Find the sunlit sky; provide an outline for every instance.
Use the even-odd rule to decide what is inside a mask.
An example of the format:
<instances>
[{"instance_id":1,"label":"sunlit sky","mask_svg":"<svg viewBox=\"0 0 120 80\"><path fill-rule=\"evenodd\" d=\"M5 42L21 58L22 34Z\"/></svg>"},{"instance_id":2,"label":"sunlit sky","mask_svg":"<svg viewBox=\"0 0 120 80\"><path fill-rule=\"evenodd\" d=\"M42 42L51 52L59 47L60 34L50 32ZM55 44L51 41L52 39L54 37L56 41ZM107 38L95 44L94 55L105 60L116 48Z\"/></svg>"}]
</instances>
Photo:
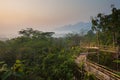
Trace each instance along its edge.
<instances>
[{"instance_id":1,"label":"sunlit sky","mask_svg":"<svg viewBox=\"0 0 120 80\"><path fill-rule=\"evenodd\" d=\"M120 0L0 0L0 36L5 37L11 37L17 35L19 30L31 27L31 28L38 29L44 31L51 31L55 29L57 27L61 27L59 26L70 24L74 24L78 22L90 22L90 16L96 16L99 12L106 13L106 14L110 13L111 8L110 7L111 4L113 4L118 8L120 8Z\"/></svg>"}]
</instances>

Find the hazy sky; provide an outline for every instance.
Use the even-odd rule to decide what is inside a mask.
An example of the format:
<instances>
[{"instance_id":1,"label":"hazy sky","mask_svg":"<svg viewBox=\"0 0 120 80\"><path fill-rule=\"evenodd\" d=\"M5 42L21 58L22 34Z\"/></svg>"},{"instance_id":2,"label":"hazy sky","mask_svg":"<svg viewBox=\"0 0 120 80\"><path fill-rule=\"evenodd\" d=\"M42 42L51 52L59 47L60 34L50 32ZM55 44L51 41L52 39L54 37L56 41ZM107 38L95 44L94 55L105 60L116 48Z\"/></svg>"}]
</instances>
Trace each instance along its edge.
<instances>
[{"instance_id":1,"label":"hazy sky","mask_svg":"<svg viewBox=\"0 0 120 80\"><path fill-rule=\"evenodd\" d=\"M24 29L30 27L41 30L48 31L52 30L57 27L62 25L73 24L79 22L89 22L90 20L90 16L96 16L99 12L106 13L110 13L111 8L110 7L111 4L116 4L114 5L118 8L120 8L120 0L0 0L0 36L5 36L10 37L16 35L18 30Z\"/></svg>"}]
</instances>

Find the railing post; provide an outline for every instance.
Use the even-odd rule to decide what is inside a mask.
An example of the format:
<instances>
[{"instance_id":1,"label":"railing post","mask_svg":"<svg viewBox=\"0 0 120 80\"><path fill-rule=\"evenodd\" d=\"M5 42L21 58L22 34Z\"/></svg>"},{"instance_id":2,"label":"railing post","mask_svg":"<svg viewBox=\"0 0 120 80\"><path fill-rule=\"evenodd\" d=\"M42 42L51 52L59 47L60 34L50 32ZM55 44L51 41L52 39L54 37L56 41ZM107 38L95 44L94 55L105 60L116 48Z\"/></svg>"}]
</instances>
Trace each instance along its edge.
<instances>
[{"instance_id":1,"label":"railing post","mask_svg":"<svg viewBox=\"0 0 120 80\"><path fill-rule=\"evenodd\" d=\"M98 62L99 64L99 46L97 50L97 52Z\"/></svg>"}]
</instances>

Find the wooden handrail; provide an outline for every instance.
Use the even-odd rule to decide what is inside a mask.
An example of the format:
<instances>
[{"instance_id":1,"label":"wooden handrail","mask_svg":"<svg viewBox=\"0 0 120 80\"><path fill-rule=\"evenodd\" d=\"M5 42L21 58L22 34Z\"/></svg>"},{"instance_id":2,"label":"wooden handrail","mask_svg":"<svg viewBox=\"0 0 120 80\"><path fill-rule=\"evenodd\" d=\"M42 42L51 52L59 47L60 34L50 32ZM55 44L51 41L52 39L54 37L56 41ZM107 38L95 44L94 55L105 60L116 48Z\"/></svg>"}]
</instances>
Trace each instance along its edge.
<instances>
[{"instance_id":1,"label":"wooden handrail","mask_svg":"<svg viewBox=\"0 0 120 80\"><path fill-rule=\"evenodd\" d=\"M106 67L91 61L87 59L86 61L86 65L87 63L88 65L93 67L99 71L102 72L107 75L118 80L120 80L120 76L116 74L117 72Z\"/></svg>"}]
</instances>

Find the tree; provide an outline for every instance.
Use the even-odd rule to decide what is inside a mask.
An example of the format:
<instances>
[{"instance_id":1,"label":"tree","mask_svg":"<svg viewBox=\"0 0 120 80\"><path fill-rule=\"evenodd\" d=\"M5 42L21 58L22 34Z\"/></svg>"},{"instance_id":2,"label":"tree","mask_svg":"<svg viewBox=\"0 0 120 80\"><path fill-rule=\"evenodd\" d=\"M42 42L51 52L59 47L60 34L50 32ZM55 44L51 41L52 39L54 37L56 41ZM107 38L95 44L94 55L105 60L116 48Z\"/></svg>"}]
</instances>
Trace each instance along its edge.
<instances>
[{"instance_id":1,"label":"tree","mask_svg":"<svg viewBox=\"0 0 120 80\"><path fill-rule=\"evenodd\" d=\"M66 35L66 40L68 41L68 45L69 43L71 47L74 46L79 46L80 44L81 39L82 41L82 36L80 34L76 33L70 33Z\"/></svg>"},{"instance_id":2,"label":"tree","mask_svg":"<svg viewBox=\"0 0 120 80\"><path fill-rule=\"evenodd\" d=\"M83 39L84 37L84 43L86 43L90 45L94 45L95 43L95 33L91 30L89 30L86 35L84 35Z\"/></svg>"},{"instance_id":3,"label":"tree","mask_svg":"<svg viewBox=\"0 0 120 80\"><path fill-rule=\"evenodd\" d=\"M120 9L118 9L114 7L113 7L111 11L112 11L112 13L107 15L100 13L96 16L98 17L92 18L91 22L92 20L92 26L93 30L97 31L98 32L104 32L104 33L112 36L113 37L112 41L113 39L113 46L118 45L119 45L118 42L120 40L118 40L120 36L119 37L120 33Z\"/></svg>"},{"instance_id":4,"label":"tree","mask_svg":"<svg viewBox=\"0 0 120 80\"><path fill-rule=\"evenodd\" d=\"M36 30L34 30L31 28L26 28L28 29L24 29L20 31L19 30L19 34L24 36L25 37L32 38L36 38L34 39L39 38L40 39L41 37L41 39L45 38L49 38L53 36L52 35L55 33L53 32L44 32Z\"/></svg>"}]
</instances>

